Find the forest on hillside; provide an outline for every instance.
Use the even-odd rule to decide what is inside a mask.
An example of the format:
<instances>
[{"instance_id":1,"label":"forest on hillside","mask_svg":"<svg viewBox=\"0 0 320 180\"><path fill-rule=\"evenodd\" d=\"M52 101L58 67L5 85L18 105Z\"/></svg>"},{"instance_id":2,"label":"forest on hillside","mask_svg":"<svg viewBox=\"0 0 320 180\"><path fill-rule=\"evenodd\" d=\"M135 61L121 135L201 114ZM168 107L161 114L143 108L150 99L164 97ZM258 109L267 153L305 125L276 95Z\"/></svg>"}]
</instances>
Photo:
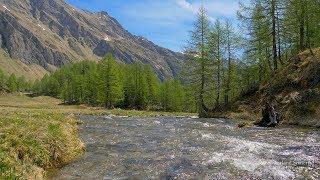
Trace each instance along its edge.
<instances>
[{"instance_id":1,"label":"forest on hillside","mask_svg":"<svg viewBox=\"0 0 320 180\"><path fill-rule=\"evenodd\" d=\"M190 37L189 45L186 50L188 56L183 76L187 85L193 87L197 101L199 116L206 116L207 113L221 110L256 86L273 78L277 78L277 74L290 60L294 56L301 52L308 50L313 54L313 48L320 46L320 2L316 0L285 0L281 1L273 0L252 0L249 5L240 4L240 9L238 12L238 17L241 22L237 31L229 19L217 19L214 23L210 22L205 7L200 9ZM239 52L243 52L243 56L239 57Z\"/></svg>"},{"instance_id":2,"label":"forest on hillside","mask_svg":"<svg viewBox=\"0 0 320 180\"><path fill-rule=\"evenodd\" d=\"M98 63L87 61L67 65L51 74L45 76L42 80L34 82L27 82L23 77L7 76L0 72L0 89L10 92L31 92L35 95L46 95L63 99L66 104L88 104L94 106L102 106L108 108L118 108L148 110L178 111L197 112L202 116L206 116L207 112L217 111L227 107L248 91L263 82L275 77L278 71L285 67L292 57L300 52L307 50L313 55L313 48L320 46L320 2L316 0L251 0L249 5L240 3L240 9L237 14L241 24L235 24L229 19L218 19L211 23L205 7L200 8L190 34L188 45L185 49L184 53L186 57L182 69L181 74L173 79L160 80L150 66L137 63L127 65L119 63L109 54Z\"/></svg>"},{"instance_id":3,"label":"forest on hillside","mask_svg":"<svg viewBox=\"0 0 320 180\"><path fill-rule=\"evenodd\" d=\"M51 96L63 99L66 104L88 104L94 106L101 106L110 109L115 108L119 108L143 110L184 111L194 111L192 104L189 100L184 87L179 80L168 79L161 82L158 78L156 74L149 65L145 65L141 63L126 64L118 63L112 55L108 54L103 60L98 63L87 61L77 63L65 66L51 75L45 77L40 81L35 82L32 91L38 95L44 95Z\"/></svg>"},{"instance_id":4,"label":"forest on hillside","mask_svg":"<svg viewBox=\"0 0 320 180\"><path fill-rule=\"evenodd\" d=\"M22 77L18 78L13 74L8 77L0 70L0 89L10 93L21 92L26 92L33 96L49 96L62 99L65 104L85 104L93 106L100 106L109 109L117 108L143 110L148 110L186 112L195 112L196 104L192 95L188 94L187 87L183 85L179 79L168 79L161 81L153 70L150 65L145 65L141 63L125 64L117 62L115 58L110 53L98 63L91 61L84 61L63 66L62 68L49 75L45 75L40 81L28 82Z\"/></svg>"}]
</instances>

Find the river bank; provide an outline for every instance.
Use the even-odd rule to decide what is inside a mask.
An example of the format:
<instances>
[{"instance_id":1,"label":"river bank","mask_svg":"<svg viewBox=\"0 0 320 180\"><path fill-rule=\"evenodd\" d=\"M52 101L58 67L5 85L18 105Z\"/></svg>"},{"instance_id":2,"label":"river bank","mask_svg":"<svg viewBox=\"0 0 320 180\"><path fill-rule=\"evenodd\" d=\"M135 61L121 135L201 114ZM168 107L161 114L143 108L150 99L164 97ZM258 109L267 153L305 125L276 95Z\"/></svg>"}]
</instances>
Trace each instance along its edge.
<instances>
[{"instance_id":1,"label":"river bank","mask_svg":"<svg viewBox=\"0 0 320 180\"><path fill-rule=\"evenodd\" d=\"M84 145L78 137L78 128L76 119L72 114L67 115L49 105L57 102L56 100L43 97L31 99L25 96L13 95L0 96L0 179L43 179L48 169L61 167L80 157L84 151Z\"/></svg>"},{"instance_id":2,"label":"river bank","mask_svg":"<svg viewBox=\"0 0 320 180\"><path fill-rule=\"evenodd\" d=\"M207 178L220 177L236 178L240 176L244 178L267 177L280 178L302 177L319 178L319 174L313 173L319 171L319 153L320 149L319 140L319 131L315 129L281 126L275 129L250 127L242 129L237 128L238 122L224 119L197 119L195 114L116 110L108 110L83 106L65 106L57 99L46 97L31 98L24 95L7 95L0 96L0 163L0 178L18 178L41 179L47 176L47 172L55 172L48 176L54 179L72 178L78 176L92 179L94 174L99 178L110 178L127 177L131 175L135 177L203 177ZM248 164L251 157L260 161L252 167ZM271 167L275 165L282 169L278 172L273 172ZM293 166L303 163L302 167L293 168ZM223 167L233 168L221 171ZM51 169L63 168L56 171ZM272 155L275 150L278 154ZM161 167L164 171L158 172ZM110 167L110 163L116 166ZM223 174L217 174L220 170ZM285 159L289 159L288 163Z\"/></svg>"},{"instance_id":3,"label":"river bank","mask_svg":"<svg viewBox=\"0 0 320 180\"><path fill-rule=\"evenodd\" d=\"M77 159L83 155L84 151L84 146L78 135L78 125L82 123L77 119L76 115L103 115L107 117L118 116L122 116L127 117L131 116L140 117L165 116L194 116L194 114L164 112L132 111L116 109L117 110L108 110L101 108L94 108L81 105L77 106L68 106L62 105L60 100L48 97L39 97L31 98L21 94L5 94L0 96L0 178L12 178L41 179L46 175L46 171L53 168L59 168Z\"/></svg>"}]
</instances>

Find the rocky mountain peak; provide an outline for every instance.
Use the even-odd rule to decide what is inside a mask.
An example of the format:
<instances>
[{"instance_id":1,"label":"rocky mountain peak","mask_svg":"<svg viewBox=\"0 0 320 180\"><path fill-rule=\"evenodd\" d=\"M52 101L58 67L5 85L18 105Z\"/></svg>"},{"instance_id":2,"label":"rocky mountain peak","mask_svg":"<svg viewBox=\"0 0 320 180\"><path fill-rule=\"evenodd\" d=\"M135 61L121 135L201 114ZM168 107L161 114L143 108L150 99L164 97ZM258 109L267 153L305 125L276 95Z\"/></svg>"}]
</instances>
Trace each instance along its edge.
<instances>
[{"instance_id":1,"label":"rocky mountain peak","mask_svg":"<svg viewBox=\"0 0 320 180\"><path fill-rule=\"evenodd\" d=\"M12 58L21 60L24 64L36 64L41 66L48 70L54 69L70 62L85 60L100 60L106 53L111 53L120 61L125 63L140 62L150 64L161 78L168 77L176 75L179 70L179 65L183 59L183 55L158 46L142 37L133 35L123 28L119 22L104 11L95 13L90 12L78 9L68 4L62 0L0 0L0 42L1 48L9 54Z\"/></svg>"}]
</instances>

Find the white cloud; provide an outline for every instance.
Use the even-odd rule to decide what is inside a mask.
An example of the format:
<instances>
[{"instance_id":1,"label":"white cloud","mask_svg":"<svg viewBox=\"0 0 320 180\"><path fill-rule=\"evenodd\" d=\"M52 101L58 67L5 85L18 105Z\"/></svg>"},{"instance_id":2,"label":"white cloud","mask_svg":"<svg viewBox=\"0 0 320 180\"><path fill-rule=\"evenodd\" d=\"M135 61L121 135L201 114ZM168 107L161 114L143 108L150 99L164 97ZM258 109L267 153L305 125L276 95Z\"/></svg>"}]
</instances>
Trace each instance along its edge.
<instances>
[{"instance_id":1,"label":"white cloud","mask_svg":"<svg viewBox=\"0 0 320 180\"><path fill-rule=\"evenodd\" d=\"M176 0L176 3L179 7L195 14L197 13L199 8L202 6L207 10L209 15L209 19L212 21L216 19L215 17L220 16L224 16L226 17L233 16L235 15L237 10L238 10L238 2L233 0L220 1L216 0L203 0L202 2L196 1L192 2L194 3L189 2L186 0Z\"/></svg>"},{"instance_id":2,"label":"white cloud","mask_svg":"<svg viewBox=\"0 0 320 180\"><path fill-rule=\"evenodd\" d=\"M196 13L198 9L198 7L196 7L190 3L185 0L177 0L176 2L178 6L179 6L184 9L188 10L194 13Z\"/></svg>"},{"instance_id":3,"label":"white cloud","mask_svg":"<svg viewBox=\"0 0 320 180\"><path fill-rule=\"evenodd\" d=\"M161 26L166 25L171 26L181 22L190 20L194 18L194 14L189 12L190 11L179 7L174 1L169 0L157 1L152 0L147 0L145 1L141 1L133 4L129 4L124 7L123 8L123 12L132 19L141 21L139 20L147 21L151 23L155 23Z\"/></svg>"}]
</instances>

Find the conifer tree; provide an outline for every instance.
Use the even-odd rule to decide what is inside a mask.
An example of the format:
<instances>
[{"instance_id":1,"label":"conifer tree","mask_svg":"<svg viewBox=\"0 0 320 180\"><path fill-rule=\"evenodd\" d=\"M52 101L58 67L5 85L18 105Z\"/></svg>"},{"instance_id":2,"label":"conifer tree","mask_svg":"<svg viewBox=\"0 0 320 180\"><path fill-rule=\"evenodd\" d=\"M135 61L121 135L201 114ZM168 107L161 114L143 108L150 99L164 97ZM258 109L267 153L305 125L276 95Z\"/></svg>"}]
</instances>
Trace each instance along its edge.
<instances>
[{"instance_id":1,"label":"conifer tree","mask_svg":"<svg viewBox=\"0 0 320 180\"><path fill-rule=\"evenodd\" d=\"M171 105L170 110L172 111L181 112L185 110L184 107L185 100L186 96L185 90L180 81L176 80L173 80L170 82L171 86L170 84L171 89L169 97L171 97Z\"/></svg>"},{"instance_id":2,"label":"conifer tree","mask_svg":"<svg viewBox=\"0 0 320 180\"><path fill-rule=\"evenodd\" d=\"M13 74L12 73L8 79L7 84L8 89L10 93L17 92L17 79L15 75Z\"/></svg>"},{"instance_id":3,"label":"conifer tree","mask_svg":"<svg viewBox=\"0 0 320 180\"><path fill-rule=\"evenodd\" d=\"M144 68L142 64L140 63L133 63L127 70L126 78L124 87L125 89L125 104L130 108L144 109L146 107L147 103L147 87L148 89L147 81L146 77L144 73Z\"/></svg>"},{"instance_id":4,"label":"conifer tree","mask_svg":"<svg viewBox=\"0 0 320 180\"><path fill-rule=\"evenodd\" d=\"M210 33L210 22L206 11L203 7L200 8L197 16L197 20L195 21L193 29L191 32L189 44L186 50L188 57L185 62L183 75L185 76L185 81L192 86L195 87L196 96L197 96L198 111L201 117L209 109L206 107L205 100L206 92L208 92L209 84L211 77L211 66L209 58L209 44L208 44Z\"/></svg>"},{"instance_id":5,"label":"conifer tree","mask_svg":"<svg viewBox=\"0 0 320 180\"><path fill-rule=\"evenodd\" d=\"M111 54L109 54L98 64L99 84L99 101L104 104L106 108L112 108L123 100L123 87L120 80L119 67L115 60Z\"/></svg>"},{"instance_id":6,"label":"conifer tree","mask_svg":"<svg viewBox=\"0 0 320 180\"><path fill-rule=\"evenodd\" d=\"M286 32L286 43L288 43L288 46L293 48L295 55L299 51L303 51L308 48L310 49L316 47L320 45L319 41L320 39L319 27L320 19L319 20L320 14L320 10L319 1L315 0L285 0L285 14L284 12L285 23L284 21Z\"/></svg>"},{"instance_id":7,"label":"conifer tree","mask_svg":"<svg viewBox=\"0 0 320 180\"><path fill-rule=\"evenodd\" d=\"M185 104L186 94L182 85L178 80L169 79L164 81L161 87L161 105L165 111L175 111L177 112L185 110Z\"/></svg>"},{"instance_id":8,"label":"conifer tree","mask_svg":"<svg viewBox=\"0 0 320 180\"><path fill-rule=\"evenodd\" d=\"M55 97L59 97L69 104L78 104L83 103L91 105L102 105L108 108L122 107L141 110L143 109L148 110L152 109L154 110L165 109L169 111L181 111L186 109L187 99L184 86L178 81L174 80L166 81L165 86L162 86L163 83L159 80L154 72L149 65L144 65L141 63L135 63L127 65L117 63L110 53L103 60L98 63L90 62L82 62L66 65L59 70L50 75L45 75L42 80L34 82L33 91L40 95L46 95ZM195 107L191 107L194 103L188 103L188 111L195 110ZM162 87L166 87L165 91L161 91ZM165 96L168 99L160 99ZM161 107L162 104L167 107Z\"/></svg>"},{"instance_id":9,"label":"conifer tree","mask_svg":"<svg viewBox=\"0 0 320 180\"><path fill-rule=\"evenodd\" d=\"M86 103L92 105L96 105L98 102L98 95L99 85L97 80L99 79L97 69L95 68L93 68L86 76L84 79L83 84L84 82L84 103Z\"/></svg>"},{"instance_id":10,"label":"conifer tree","mask_svg":"<svg viewBox=\"0 0 320 180\"><path fill-rule=\"evenodd\" d=\"M17 91L21 92L25 92L27 89L27 83L24 77L22 76L18 78L17 81Z\"/></svg>"},{"instance_id":11,"label":"conifer tree","mask_svg":"<svg viewBox=\"0 0 320 180\"><path fill-rule=\"evenodd\" d=\"M147 65L144 67L144 71L146 78L146 96L147 102L146 102L148 107L153 106L154 106L158 103L159 97L159 84L160 84L159 80L154 72L151 67L152 66Z\"/></svg>"},{"instance_id":12,"label":"conifer tree","mask_svg":"<svg viewBox=\"0 0 320 180\"><path fill-rule=\"evenodd\" d=\"M234 51L239 47L241 39L238 35L236 35L235 31L232 26L231 22L228 19L225 23L224 31L225 37L225 41L226 57L227 61L226 66L227 72L224 78L224 91L225 89L224 96L224 101L225 105L228 105L231 97L233 96L232 89L236 89L237 88L234 84L236 76L237 76L236 71L236 65L234 61Z\"/></svg>"},{"instance_id":13,"label":"conifer tree","mask_svg":"<svg viewBox=\"0 0 320 180\"><path fill-rule=\"evenodd\" d=\"M210 47L210 51L212 62L215 68L213 69L214 73L214 79L216 83L214 87L215 89L216 105L214 106L219 107L220 105L220 100L222 96L222 84L224 72L224 64L225 56L224 58L225 51L224 46L225 48L225 29L222 24L218 19L214 24L213 29L211 33L209 43Z\"/></svg>"},{"instance_id":14,"label":"conifer tree","mask_svg":"<svg viewBox=\"0 0 320 180\"><path fill-rule=\"evenodd\" d=\"M0 91L6 90L6 77L2 70L0 68Z\"/></svg>"}]
</instances>

